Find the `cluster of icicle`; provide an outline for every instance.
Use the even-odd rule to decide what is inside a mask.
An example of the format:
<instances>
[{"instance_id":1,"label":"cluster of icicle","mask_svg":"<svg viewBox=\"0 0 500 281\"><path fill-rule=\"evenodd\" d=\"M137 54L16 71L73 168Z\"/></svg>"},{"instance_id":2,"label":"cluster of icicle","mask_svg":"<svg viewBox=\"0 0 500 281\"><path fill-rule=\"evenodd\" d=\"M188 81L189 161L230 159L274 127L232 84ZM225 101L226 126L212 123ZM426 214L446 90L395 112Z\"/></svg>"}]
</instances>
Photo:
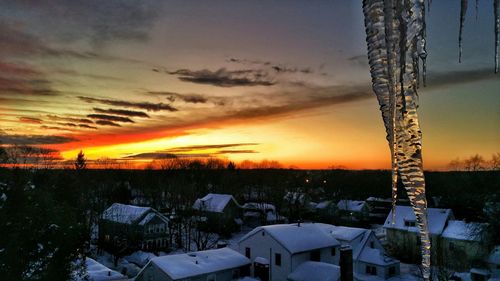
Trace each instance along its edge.
<instances>
[{"instance_id":1,"label":"cluster of icicle","mask_svg":"<svg viewBox=\"0 0 500 281\"><path fill-rule=\"evenodd\" d=\"M422 66L422 78L424 86L426 82L426 38L425 5L424 0L363 0L363 8L367 38L368 54L373 88L379 103L387 135L387 139L390 145L392 165L392 198L393 202L392 223L396 220L395 205L397 197L398 175L405 188L416 216L421 244L423 278L428 281L430 277L430 252L431 246L429 237L427 215L427 203L425 195L425 184L421 152L422 146L422 138L417 114L418 102L417 89L419 85L420 62ZM493 0L495 25L495 73L498 73L498 60L500 23L499 0ZM467 8L467 0L461 0L459 39L459 62L462 57L462 35ZM476 0L476 17L477 15L478 1ZM428 8L432 0L427 0Z\"/></svg>"},{"instance_id":2,"label":"cluster of icicle","mask_svg":"<svg viewBox=\"0 0 500 281\"><path fill-rule=\"evenodd\" d=\"M493 0L494 24L495 41L494 56L494 64L495 62L494 71L496 73L498 73L499 65L499 57L498 52L499 54L500 36L500 0ZM465 20L466 15L467 11L468 1L466 0L461 0L460 11L460 16L459 35L458 39L459 51L459 62L463 61L462 60L462 41L463 41L462 37ZM476 21L478 17L479 1L480 0L476 0L475 6L476 12Z\"/></svg>"},{"instance_id":3,"label":"cluster of icicle","mask_svg":"<svg viewBox=\"0 0 500 281\"><path fill-rule=\"evenodd\" d=\"M379 103L391 151L392 161L392 174L393 224L395 213L394 207L397 196L397 184L399 175L408 195L415 214L419 230L421 245L423 277L428 281L430 277L430 250L431 246L429 237L427 215L427 206L421 150L421 133L417 113L418 102L417 89L419 82L419 66L422 61L423 82L425 86L426 35L425 30L425 5L424 0L363 0L363 8L367 38L368 54L373 88Z\"/></svg>"}]
</instances>

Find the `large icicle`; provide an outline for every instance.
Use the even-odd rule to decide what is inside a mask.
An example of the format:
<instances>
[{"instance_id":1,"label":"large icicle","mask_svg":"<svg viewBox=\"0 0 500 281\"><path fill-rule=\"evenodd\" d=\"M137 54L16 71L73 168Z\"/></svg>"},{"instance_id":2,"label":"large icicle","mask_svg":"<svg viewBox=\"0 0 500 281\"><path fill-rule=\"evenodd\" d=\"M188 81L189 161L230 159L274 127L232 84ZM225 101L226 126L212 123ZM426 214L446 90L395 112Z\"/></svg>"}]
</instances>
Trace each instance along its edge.
<instances>
[{"instance_id":1,"label":"large icicle","mask_svg":"<svg viewBox=\"0 0 500 281\"><path fill-rule=\"evenodd\" d=\"M494 57L495 63L495 73L498 73L499 63L499 57L498 52L499 54L500 36L500 8L500 0L494 0L494 11L495 29L495 53Z\"/></svg>"},{"instance_id":2,"label":"large icicle","mask_svg":"<svg viewBox=\"0 0 500 281\"><path fill-rule=\"evenodd\" d=\"M463 30L465 19L466 14L467 10L468 1L466 0L461 0L460 15L459 38L458 36L459 50L459 63L461 63L462 53L462 38Z\"/></svg>"},{"instance_id":3,"label":"large icicle","mask_svg":"<svg viewBox=\"0 0 500 281\"><path fill-rule=\"evenodd\" d=\"M417 219L421 243L423 274L424 280L429 280L430 274L430 244L426 212L427 204L425 196L425 185L422 162L421 149L421 134L417 115L418 99L416 90L418 77L418 58L425 59L425 37L424 0L363 0L363 7L367 37L368 54L372 79L372 86L379 102L391 151L393 179L393 198L394 200L398 172L409 197Z\"/></svg>"}]
</instances>

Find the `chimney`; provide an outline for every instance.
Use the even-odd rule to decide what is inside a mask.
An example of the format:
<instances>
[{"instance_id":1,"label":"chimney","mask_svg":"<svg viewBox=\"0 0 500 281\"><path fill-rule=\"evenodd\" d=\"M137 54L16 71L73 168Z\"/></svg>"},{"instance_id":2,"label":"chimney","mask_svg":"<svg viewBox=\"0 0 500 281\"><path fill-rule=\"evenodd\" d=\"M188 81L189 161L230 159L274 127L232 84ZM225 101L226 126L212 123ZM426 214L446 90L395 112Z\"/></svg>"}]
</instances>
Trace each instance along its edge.
<instances>
[{"instance_id":1,"label":"chimney","mask_svg":"<svg viewBox=\"0 0 500 281\"><path fill-rule=\"evenodd\" d=\"M341 271L340 277L340 281L353 281L353 267L352 254L352 250L351 246L347 245L345 245L340 247L340 273Z\"/></svg>"}]
</instances>

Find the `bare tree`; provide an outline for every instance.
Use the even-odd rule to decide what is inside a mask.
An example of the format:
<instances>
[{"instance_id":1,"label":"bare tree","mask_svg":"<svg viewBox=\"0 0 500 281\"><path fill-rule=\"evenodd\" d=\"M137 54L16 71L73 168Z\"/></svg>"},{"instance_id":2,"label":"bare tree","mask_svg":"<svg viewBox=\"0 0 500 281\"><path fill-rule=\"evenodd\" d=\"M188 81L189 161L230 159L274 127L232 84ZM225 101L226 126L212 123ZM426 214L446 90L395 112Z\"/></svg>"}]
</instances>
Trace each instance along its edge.
<instances>
[{"instance_id":1,"label":"bare tree","mask_svg":"<svg viewBox=\"0 0 500 281\"><path fill-rule=\"evenodd\" d=\"M491 157L490 165L492 170L500 170L500 152L495 152L497 153L492 154L492 159Z\"/></svg>"},{"instance_id":2,"label":"bare tree","mask_svg":"<svg viewBox=\"0 0 500 281\"><path fill-rule=\"evenodd\" d=\"M486 162L482 156L478 154L474 155L464 161L466 171L476 171L483 170L485 167Z\"/></svg>"}]
</instances>

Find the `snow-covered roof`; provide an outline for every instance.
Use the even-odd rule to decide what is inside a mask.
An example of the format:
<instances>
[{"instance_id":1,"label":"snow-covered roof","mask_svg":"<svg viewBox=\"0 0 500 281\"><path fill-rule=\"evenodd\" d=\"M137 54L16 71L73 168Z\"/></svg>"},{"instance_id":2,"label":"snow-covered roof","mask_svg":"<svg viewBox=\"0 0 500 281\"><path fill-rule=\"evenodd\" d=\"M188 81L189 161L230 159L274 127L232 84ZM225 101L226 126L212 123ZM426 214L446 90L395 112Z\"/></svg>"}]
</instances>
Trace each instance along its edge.
<instances>
[{"instance_id":1,"label":"snow-covered roof","mask_svg":"<svg viewBox=\"0 0 500 281\"><path fill-rule=\"evenodd\" d=\"M374 202L381 202L390 203L393 201L389 198L383 198L373 197L369 197L365 200L367 201Z\"/></svg>"},{"instance_id":2,"label":"snow-covered roof","mask_svg":"<svg viewBox=\"0 0 500 281\"><path fill-rule=\"evenodd\" d=\"M153 264L170 277L175 280L197 276L245 266L251 263L249 259L237 252L228 248L221 248L184 254L170 255L153 258L148 264Z\"/></svg>"},{"instance_id":3,"label":"snow-covered roof","mask_svg":"<svg viewBox=\"0 0 500 281\"><path fill-rule=\"evenodd\" d=\"M262 226L257 227L250 232L241 239L240 243L260 231L264 231L272 237L292 254L323 248L337 246L341 244L330 234L325 229L321 223L301 223L300 226L297 224L281 224Z\"/></svg>"},{"instance_id":4,"label":"snow-covered roof","mask_svg":"<svg viewBox=\"0 0 500 281\"><path fill-rule=\"evenodd\" d=\"M329 201L329 200L327 201L323 201L318 203L315 208L318 209L325 209L325 208L329 207L332 202L333 201Z\"/></svg>"},{"instance_id":5,"label":"snow-covered roof","mask_svg":"<svg viewBox=\"0 0 500 281\"><path fill-rule=\"evenodd\" d=\"M463 221L454 220L450 220L443 233L442 236L446 238L459 240L474 241L480 241L482 237L482 231L485 225L481 223L475 223L473 222L467 223Z\"/></svg>"},{"instance_id":6,"label":"snow-covered roof","mask_svg":"<svg viewBox=\"0 0 500 281\"><path fill-rule=\"evenodd\" d=\"M316 281L320 280L325 281L338 281L340 278L340 267L336 265L320 262L306 261L298 266L293 272L288 275L288 280L295 281Z\"/></svg>"},{"instance_id":7,"label":"snow-covered roof","mask_svg":"<svg viewBox=\"0 0 500 281\"><path fill-rule=\"evenodd\" d=\"M118 203L114 203L107 209L103 213L102 218L107 220L121 223L125 223L129 224L134 222L139 219L148 212L152 210L150 207L140 207L131 205L127 205Z\"/></svg>"},{"instance_id":8,"label":"snow-covered roof","mask_svg":"<svg viewBox=\"0 0 500 281\"><path fill-rule=\"evenodd\" d=\"M330 229L330 233L338 240L346 241L350 241L358 237L366 232L368 230L361 228L350 227L340 226L334 226Z\"/></svg>"},{"instance_id":9,"label":"snow-covered roof","mask_svg":"<svg viewBox=\"0 0 500 281\"><path fill-rule=\"evenodd\" d=\"M492 251L489 256L488 258L488 262L492 264L499 265L500 265L500 247L498 244Z\"/></svg>"},{"instance_id":10,"label":"snow-covered roof","mask_svg":"<svg viewBox=\"0 0 500 281\"><path fill-rule=\"evenodd\" d=\"M355 212L361 212L366 204L365 201L347 200L340 200L337 204L338 209L341 210Z\"/></svg>"},{"instance_id":11,"label":"snow-covered roof","mask_svg":"<svg viewBox=\"0 0 500 281\"><path fill-rule=\"evenodd\" d=\"M128 279L127 277L115 271L110 269L96 261L91 258L87 257L85 260L87 273L80 278L78 277L74 279L78 280L99 281L127 281ZM84 278L87 277L87 279Z\"/></svg>"},{"instance_id":12,"label":"snow-covered roof","mask_svg":"<svg viewBox=\"0 0 500 281\"><path fill-rule=\"evenodd\" d=\"M232 195L224 194L216 194L210 193L205 196L205 197L197 199L194 204L193 207L194 209L212 212L223 212L228 203L232 200L235 204L239 206L239 205Z\"/></svg>"},{"instance_id":13,"label":"snow-covered roof","mask_svg":"<svg viewBox=\"0 0 500 281\"><path fill-rule=\"evenodd\" d=\"M385 222L384 227L390 229L396 229L408 231L413 232L418 232L418 226L405 226L405 221L417 221L412 207L408 206L396 206L396 213L395 222L396 223L392 224L392 209L387 217ZM432 234L442 234L448 220L454 217L451 209L427 208L428 216L428 220L429 232Z\"/></svg>"},{"instance_id":14,"label":"snow-covered roof","mask_svg":"<svg viewBox=\"0 0 500 281\"><path fill-rule=\"evenodd\" d=\"M359 261L360 261L372 264L385 266L391 264L397 263L399 262L391 257L390 257L385 254L379 249L367 247L363 247L357 259Z\"/></svg>"},{"instance_id":15,"label":"snow-covered roof","mask_svg":"<svg viewBox=\"0 0 500 281\"><path fill-rule=\"evenodd\" d=\"M144 225L146 224L153 219L156 215L155 213L148 213L139 223L139 225Z\"/></svg>"},{"instance_id":16,"label":"snow-covered roof","mask_svg":"<svg viewBox=\"0 0 500 281\"><path fill-rule=\"evenodd\" d=\"M252 209L264 211L264 212L269 211L275 211L276 209L274 205L267 203L248 202L243 205L243 209Z\"/></svg>"}]
</instances>

